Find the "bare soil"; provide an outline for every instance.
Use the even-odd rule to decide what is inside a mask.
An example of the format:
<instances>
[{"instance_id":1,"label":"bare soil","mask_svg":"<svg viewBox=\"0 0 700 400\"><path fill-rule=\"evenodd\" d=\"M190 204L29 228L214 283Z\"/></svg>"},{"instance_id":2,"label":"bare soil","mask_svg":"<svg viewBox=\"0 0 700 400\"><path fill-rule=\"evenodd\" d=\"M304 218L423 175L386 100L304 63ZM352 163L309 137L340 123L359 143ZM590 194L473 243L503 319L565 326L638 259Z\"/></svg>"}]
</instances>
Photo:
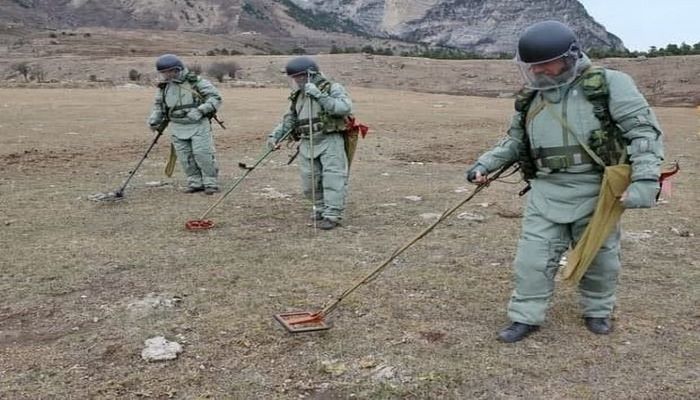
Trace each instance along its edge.
<instances>
[{"instance_id":1,"label":"bare soil","mask_svg":"<svg viewBox=\"0 0 700 400\"><path fill-rule=\"evenodd\" d=\"M334 327L323 333L289 335L271 318L274 313L299 310L317 311L432 222L421 214L440 213L473 190L462 178L466 166L504 134L513 100L416 92L414 82L464 66L458 62L410 60L396 70L417 69L393 89L356 87L357 71L349 84L358 117L373 129L361 143L352 170L346 219L338 230L315 231L307 219L311 207L300 195L296 165L286 165L289 149L278 152L258 168L211 214L216 229L195 233L184 230L185 220L198 217L215 198L178 192L185 180L178 169L172 180L162 176L169 140L163 138L126 190L126 199L115 203L90 202L87 195L119 187L151 141L144 122L154 93L151 88L102 87L89 89L0 88L0 310L0 397L9 399L88 398L344 399L349 398L538 399L696 399L700 391L698 220L700 135L696 108L655 108L664 128L667 160L680 160L682 171L674 180L674 194L655 209L624 213L623 263L613 335L596 337L583 327L575 289L560 284L543 330L522 342L508 346L495 341L495 332L506 323L505 308L512 287L510 264L515 252L523 200L516 195L523 184L495 183L458 211L484 217L480 222L455 215L403 254L378 278L349 296L329 318ZM263 152L264 138L287 106L285 88L232 88L222 84L228 130L215 129L224 190L242 173L236 163L254 161ZM144 340L161 335L184 346L184 352L174 361L147 363L140 358ZM121 70L146 59L111 61Z\"/></svg>"}]
</instances>

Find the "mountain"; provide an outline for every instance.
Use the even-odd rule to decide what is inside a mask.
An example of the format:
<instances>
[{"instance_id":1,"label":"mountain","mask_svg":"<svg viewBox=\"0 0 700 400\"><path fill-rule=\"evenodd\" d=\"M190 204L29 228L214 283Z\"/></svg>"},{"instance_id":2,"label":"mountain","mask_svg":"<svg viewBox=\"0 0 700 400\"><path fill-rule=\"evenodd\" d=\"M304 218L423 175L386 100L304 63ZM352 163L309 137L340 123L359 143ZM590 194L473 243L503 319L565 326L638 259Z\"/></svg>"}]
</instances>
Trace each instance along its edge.
<instances>
[{"instance_id":1,"label":"mountain","mask_svg":"<svg viewBox=\"0 0 700 400\"><path fill-rule=\"evenodd\" d=\"M624 50L623 43L590 16L579 2L574 0L377 0L5 0L0 3L0 24L36 29L70 29L84 27L98 27L120 29L142 29L195 32L213 34L233 34L245 32L256 32L271 39L308 38L323 39L329 32L340 32L357 37L391 39L434 46L447 46L482 54L512 53L519 33L531 23L547 19L555 19L569 24L578 34L584 47L611 50Z\"/></svg>"}]
</instances>

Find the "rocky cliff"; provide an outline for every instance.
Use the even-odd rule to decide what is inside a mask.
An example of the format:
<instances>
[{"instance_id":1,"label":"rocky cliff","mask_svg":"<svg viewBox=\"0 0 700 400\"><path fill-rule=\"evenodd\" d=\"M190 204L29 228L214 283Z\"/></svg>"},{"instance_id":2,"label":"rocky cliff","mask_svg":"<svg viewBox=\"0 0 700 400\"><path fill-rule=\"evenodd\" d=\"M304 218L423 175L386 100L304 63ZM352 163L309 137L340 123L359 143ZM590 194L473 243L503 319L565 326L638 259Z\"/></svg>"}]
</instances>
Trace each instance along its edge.
<instances>
[{"instance_id":1,"label":"rocky cliff","mask_svg":"<svg viewBox=\"0 0 700 400\"><path fill-rule=\"evenodd\" d=\"M578 34L585 49L592 48L622 50L624 46L621 40L607 31L588 14L582 4L575 0L411 0L293 0L295 4L312 12L319 11L332 12L347 16L373 35L399 38L407 41L459 48L479 53L490 53L513 52L518 35L527 26L535 22L550 19L558 20L569 24Z\"/></svg>"},{"instance_id":2,"label":"rocky cliff","mask_svg":"<svg viewBox=\"0 0 700 400\"><path fill-rule=\"evenodd\" d=\"M448 46L484 54L512 53L519 33L529 24L546 19L555 19L568 23L577 31L585 48L624 49L620 39L609 33L588 14L583 6L575 0L273 0L5 0L0 3L0 23L47 29L61 29L92 26L123 29L144 29L173 30L223 34L250 31L256 31L272 38L309 35L323 35L322 31L340 31L357 35L388 38L431 45Z\"/></svg>"}]
</instances>

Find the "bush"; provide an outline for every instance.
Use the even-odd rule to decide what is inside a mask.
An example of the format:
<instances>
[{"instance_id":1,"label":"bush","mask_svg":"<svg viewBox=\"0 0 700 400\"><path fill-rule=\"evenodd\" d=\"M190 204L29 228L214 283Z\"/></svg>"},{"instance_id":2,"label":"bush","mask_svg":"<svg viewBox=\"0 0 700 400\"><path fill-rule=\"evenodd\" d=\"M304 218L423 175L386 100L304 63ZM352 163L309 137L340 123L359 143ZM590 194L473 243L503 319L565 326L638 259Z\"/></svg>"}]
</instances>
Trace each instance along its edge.
<instances>
[{"instance_id":1,"label":"bush","mask_svg":"<svg viewBox=\"0 0 700 400\"><path fill-rule=\"evenodd\" d=\"M45 75L46 75L42 67L38 65L35 65L32 69L30 79L33 79L40 83L45 81Z\"/></svg>"},{"instance_id":2,"label":"bush","mask_svg":"<svg viewBox=\"0 0 700 400\"><path fill-rule=\"evenodd\" d=\"M11 68L12 70L17 72L22 75L27 82L30 81L28 77L31 71L31 68L28 62L20 62L12 65Z\"/></svg>"},{"instance_id":3,"label":"bush","mask_svg":"<svg viewBox=\"0 0 700 400\"><path fill-rule=\"evenodd\" d=\"M138 71L134 69L130 69L132 70L129 70L128 75L129 80L134 81L139 81L141 78L141 73Z\"/></svg>"},{"instance_id":4,"label":"bush","mask_svg":"<svg viewBox=\"0 0 700 400\"><path fill-rule=\"evenodd\" d=\"M213 63L208 67L207 72L208 75L215 78L220 82L223 82L225 76L227 76L233 79L237 78L236 77L236 73L241 69L239 65L235 62L230 61L228 62L217 62Z\"/></svg>"}]
</instances>

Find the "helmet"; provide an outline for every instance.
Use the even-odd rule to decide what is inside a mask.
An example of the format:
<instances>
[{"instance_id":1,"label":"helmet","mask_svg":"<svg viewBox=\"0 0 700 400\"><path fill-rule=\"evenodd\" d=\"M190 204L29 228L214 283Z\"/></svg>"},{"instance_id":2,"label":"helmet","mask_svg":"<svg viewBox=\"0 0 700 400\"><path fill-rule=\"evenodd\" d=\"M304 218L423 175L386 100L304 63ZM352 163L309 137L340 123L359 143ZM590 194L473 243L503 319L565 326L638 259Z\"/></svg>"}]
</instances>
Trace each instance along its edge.
<instances>
[{"instance_id":1,"label":"helmet","mask_svg":"<svg viewBox=\"0 0 700 400\"><path fill-rule=\"evenodd\" d=\"M550 61L564 55L574 48L579 49L577 38L573 31L566 25L557 21L545 21L529 26L519 38L517 53L517 60L527 63L540 63Z\"/></svg>"},{"instance_id":2,"label":"helmet","mask_svg":"<svg viewBox=\"0 0 700 400\"><path fill-rule=\"evenodd\" d=\"M156 61L156 70L159 72L163 72L175 69L180 70L184 70L184 65L180 59L176 56L172 54L164 54L159 57Z\"/></svg>"},{"instance_id":3,"label":"helmet","mask_svg":"<svg viewBox=\"0 0 700 400\"><path fill-rule=\"evenodd\" d=\"M579 46L577 37L567 25L557 21L545 21L529 26L519 38L516 56L516 61L525 80L527 87L538 90L546 90L565 85L570 83L575 79L583 65L583 56ZM552 63L557 60L561 60L560 69L556 75L535 71L538 64Z\"/></svg>"},{"instance_id":4,"label":"helmet","mask_svg":"<svg viewBox=\"0 0 700 400\"><path fill-rule=\"evenodd\" d=\"M297 57L291 60L286 64L285 71L288 76L298 75L298 74L306 72L312 72L316 73L320 71L319 70L317 63L309 57L303 56L301 57Z\"/></svg>"}]
</instances>

